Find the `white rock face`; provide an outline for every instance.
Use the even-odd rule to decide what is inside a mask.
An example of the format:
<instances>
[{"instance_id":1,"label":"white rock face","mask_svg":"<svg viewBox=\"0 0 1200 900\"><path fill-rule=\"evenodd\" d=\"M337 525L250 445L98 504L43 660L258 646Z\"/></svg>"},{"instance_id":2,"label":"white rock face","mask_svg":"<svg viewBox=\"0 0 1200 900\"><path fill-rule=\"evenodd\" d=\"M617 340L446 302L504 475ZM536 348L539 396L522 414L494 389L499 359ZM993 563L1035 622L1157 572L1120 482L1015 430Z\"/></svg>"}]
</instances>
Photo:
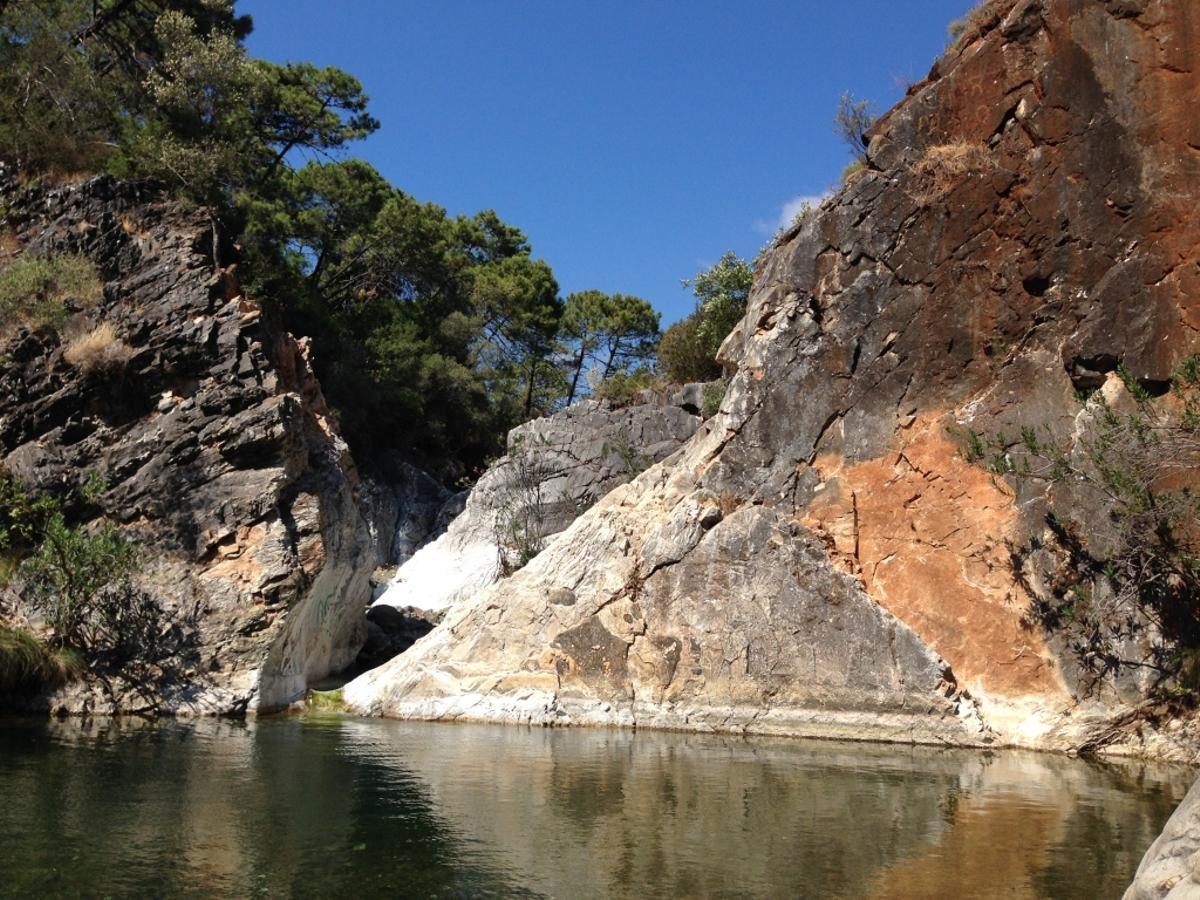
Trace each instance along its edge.
<instances>
[{"instance_id":1,"label":"white rock face","mask_svg":"<svg viewBox=\"0 0 1200 900\"><path fill-rule=\"evenodd\" d=\"M444 610L460 599L493 583L499 576L499 559L495 543L474 533L479 529L465 528L455 532L452 525L450 530L437 540L420 549L397 573L375 602L400 608L409 606L429 610ZM469 512L465 511L456 522L465 520Z\"/></svg>"},{"instance_id":2,"label":"white rock face","mask_svg":"<svg viewBox=\"0 0 1200 900\"><path fill-rule=\"evenodd\" d=\"M543 511L539 526L542 540L563 530L587 507L649 465L658 462L679 448L699 427L701 420L691 406L683 407L690 395L680 392L675 406L648 396L635 405L616 409L603 401L585 400L555 415L533 421L513 430L509 437L510 453L490 468L472 490L461 513L438 539L419 549L399 570L375 603L442 611L499 580L502 571L496 530L497 516L522 488L516 483L533 479Z\"/></svg>"},{"instance_id":3,"label":"white rock face","mask_svg":"<svg viewBox=\"0 0 1200 900\"><path fill-rule=\"evenodd\" d=\"M1134 880L1124 895L1124 900L1195 900L1200 897L1200 782L1196 782L1168 821L1161 835L1150 847L1138 868Z\"/></svg>"},{"instance_id":4,"label":"white rock face","mask_svg":"<svg viewBox=\"0 0 1200 900\"><path fill-rule=\"evenodd\" d=\"M834 571L816 542L773 513L749 504L724 514L715 495L683 490L687 469L722 437L711 435L693 442L671 470L659 465L612 493L564 532L524 569L453 607L441 625L408 652L350 682L343 691L347 706L355 712L401 718L652 727L982 745L992 741L967 698L956 696L946 665L905 626L869 600L851 579ZM769 682L773 693L763 696L762 682Z\"/></svg>"}]
</instances>

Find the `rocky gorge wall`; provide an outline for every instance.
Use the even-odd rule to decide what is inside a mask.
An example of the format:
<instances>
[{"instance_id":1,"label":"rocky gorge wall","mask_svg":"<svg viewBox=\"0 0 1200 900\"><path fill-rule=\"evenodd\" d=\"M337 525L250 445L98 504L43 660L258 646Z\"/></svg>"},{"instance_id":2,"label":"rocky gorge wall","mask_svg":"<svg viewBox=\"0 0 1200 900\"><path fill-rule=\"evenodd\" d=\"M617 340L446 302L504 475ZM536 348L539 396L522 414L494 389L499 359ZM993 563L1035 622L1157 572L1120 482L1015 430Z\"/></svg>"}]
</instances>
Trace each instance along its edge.
<instances>
[{"instance_id":1,"label":"rocky gorge wall","mask_svg":"<svg viewBox=\"0 0 1200 900\"><path fill-rule=\"evenodd\" d=\"M677 450L696 430L701 421L692 391L684 389L671 398L644 398L639 402L618 407L601 400L584 400L553 415L536 419L512 430L508 437L509 453L488 468L464 499L460 510L439 537L406 557L376 601L376 605L442 610L496 582L502 575L501 554L515 549L507 547L502 520L507 516L529 515L533 539L540 543L560 532L600 497Z\"/></svg>"},{"instance_id":2,"label":"rocky gorge wall","mask_svg":"<svg viewBox=\"0 0 1200 900\"><path fill-rule=\"evenodd\" d=\"M130 185L102 177L45 192L23 188L11 179L0 182L10 254L83 254L95 264L105 287L96 308L80 312L84 327L105 321L128 348L124 370L92 372L65 359L65 341L55 335L21 328L7 337L0 367L0 465L34 488L57 490L96 474L105 486L99 511L144 548L143 584L161 601L181 641L169 679L126 695L109 696L94 685L75 685L42 702L62 712L152 708L183 713L237 713L278 708L303 697L309 683L348 666L363 642L374 547L356 497L357 476L310 367L307 345L270 324L259 305L241 292L234 266L216 268L209 221Z\"/></svg>"},{"instance_id":3,"label":"rocky gorge wall","mask_svg":"<svg viewBox=\"0 0 1200 900\"><path fill-rule=\"evenodd\" d=\"M396 717L626 725L1068 749L1087 743L1140 695L1137 682L1106 693L1091 691L1063 645L1027 624L1032 597L1012 571L1008 547L1041 533L1047 496L1012 493L966 460L948 428L1018 433L1023 425L1046 425L1069 440L1085 414L1076 391L1100 387L1119 401L1118 363L1146 386L1165 384L1177 362L1200 347L1200 233L1193 223L1200 185L1199 5L1178 0L1007 0L989 5L908 97L872 128L866 170L778 243L758 272L746 316L722 348L724 362L737 370L720 410L679 452L601 500L520 571L453 608L440 626L408 653L348 684L344 696L354 711ZM1123 750L1166 755L1192 752L1162 735L1132 735Z\"/></svg>"}]
</instances>

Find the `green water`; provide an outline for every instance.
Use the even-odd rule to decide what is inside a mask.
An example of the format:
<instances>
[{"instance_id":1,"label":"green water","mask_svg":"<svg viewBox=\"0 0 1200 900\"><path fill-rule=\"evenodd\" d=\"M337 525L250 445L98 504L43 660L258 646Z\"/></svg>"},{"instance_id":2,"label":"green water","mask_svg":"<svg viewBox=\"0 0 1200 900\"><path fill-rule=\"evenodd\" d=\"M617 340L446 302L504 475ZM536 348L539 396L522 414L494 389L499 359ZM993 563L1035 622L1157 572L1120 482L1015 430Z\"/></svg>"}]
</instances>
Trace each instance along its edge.
<instances>
[{"instance_id":1,"label":"green water","mask_svg":"<svg viewBox=\"0 0 1200 900\"><path fill-rule=\"evenodd\" d=\"M551 730L402 723L310 716L241 723L207 721L158 725L0 722L0 895L30 897L394 897L415 896L692 897L1119 897L1145 850L1189 785L1193 772L1174 767L1100 764L1030 753L979 753L916 748L589 730Z\"/></svg>"}]
</instances>

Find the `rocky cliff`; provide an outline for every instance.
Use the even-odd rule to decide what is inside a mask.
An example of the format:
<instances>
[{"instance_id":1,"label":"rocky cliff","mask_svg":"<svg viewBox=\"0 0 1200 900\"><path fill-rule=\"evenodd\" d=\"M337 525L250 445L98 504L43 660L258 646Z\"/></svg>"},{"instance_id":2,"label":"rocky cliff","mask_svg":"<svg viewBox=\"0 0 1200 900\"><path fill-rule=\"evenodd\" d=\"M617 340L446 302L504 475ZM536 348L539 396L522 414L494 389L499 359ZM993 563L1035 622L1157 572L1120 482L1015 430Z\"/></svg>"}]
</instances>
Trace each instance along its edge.
<instances>
[{"instance_id":1,"label":"rocky cliff","mask_svg":"<svg viewBox=\"0 0 1200 900\"><path fill-rule=\"evenodd\" d=\"M34 486L55 491L95 474L106 486L100 510L146 549L143 583L164 605L179 642L170 679L115 698L78 686L48 701L52 707L78 711L155 706L176 712L229 713L277 708L302 697L309 682L349 665L363 642L372 542L355 498L356 475L310 368L306 346L269 324L260 306L242 293L234 267L217 268L209 221L130 186L102 177L47 192L22 188L10 179L0 184L9 254L83 254L95 264L104 283L102 298L77 327L107 322L128 359L123 368L92 371L68 360L63 339L45 331L19 330L7 338L0 367L0 465Z\"/></svg>"},{"instance_id":2,"label":"rocky cliff","mask_svg":"<svg viewBox=\"0 0 1200 900\"><path fill-rule=\"evenodd\" d=\"M509 453L490 467L466 496L462 510L439 537L403 561L376 604L440 611L494 583L502 575L502 554L519 554L522 549L532 550L566 528L582 512L614 488L675 451L695 432L701 421L692 391L685 388L670 398L646 397L632 405L616 406L601 400L584 400L552 416L536 419L513 430L508 437ZM529 525L528 533L516 536L532 547L512 547L514 519Z\"/></svg>"},{"instance_id":3,"label":"rocky cliff","mask_svg":"<svg viewBox=\"0 0 1200 900\"><path fill-rule=\"evenodd\" d=\"M1177 362L1200 346L1200 234L1193 221L1200 194L1200 78L1200 6L1182 0L1006 0L986 6L923 81L872 129L866 170L777 245L760 269L746 316L721 351L736 371L720 412L677 454L610 494L556 538L530 565L458 607L412 651L346 686L346 699L356 711L400 717L638 725L1068 749L1089 741L1138 694L1139 685L1107 695L1090 691L1063 646L1029 623L1030 589L1013 572L1008 548L1041 533L1046 496L1014 492L965 460L948 427L1015 433L1025 424L1045 425L1069 439L1082 412L1078 391L1101 387L1118 398L1117 364L1150 390L1165 383Z\"/></svg>"}]
</instances>

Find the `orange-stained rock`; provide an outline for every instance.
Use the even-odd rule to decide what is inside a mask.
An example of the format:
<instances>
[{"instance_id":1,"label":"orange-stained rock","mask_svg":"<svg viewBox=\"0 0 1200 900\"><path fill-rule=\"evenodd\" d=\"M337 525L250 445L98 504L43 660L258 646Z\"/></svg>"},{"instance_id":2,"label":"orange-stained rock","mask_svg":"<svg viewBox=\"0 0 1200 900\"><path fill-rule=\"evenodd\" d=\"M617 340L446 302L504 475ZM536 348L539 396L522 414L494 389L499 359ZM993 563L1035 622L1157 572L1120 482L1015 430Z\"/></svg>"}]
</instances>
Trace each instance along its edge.
<instances>
[{"instance_id":1,"label":"orange-stained rock","mask_svg":"<svg viewBox=\"0 0 1200 900\"><path fill-rule=\"evenodd\" d=\"M869 596L905 622L949 663L958 680L978 695L1069 697L1038 630L1025 622L1031 598L1013 581L1006 540L1018 539L1017 517L1012 495L1003 491L986 471L961 459L961 450L947 438L943 417L934 415L901 433L898 448L876 459L848 465L838 456L819 457L813 466L823 479L819 490L801 516L801 522L830 538L834 555L860 576Z\"/></svg>"}]
</instances>

